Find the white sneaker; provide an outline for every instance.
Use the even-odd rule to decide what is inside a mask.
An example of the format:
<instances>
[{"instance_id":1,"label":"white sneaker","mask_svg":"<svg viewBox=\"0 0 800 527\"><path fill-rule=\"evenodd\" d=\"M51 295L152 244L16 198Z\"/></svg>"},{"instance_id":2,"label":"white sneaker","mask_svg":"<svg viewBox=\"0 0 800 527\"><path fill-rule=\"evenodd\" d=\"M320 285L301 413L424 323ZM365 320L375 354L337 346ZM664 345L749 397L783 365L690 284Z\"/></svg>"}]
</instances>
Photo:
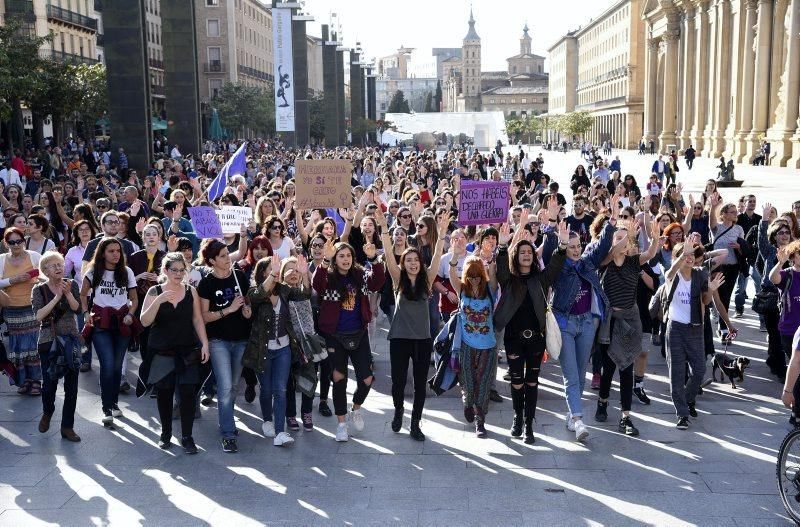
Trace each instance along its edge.
<instances>
[{"instance_id":1,"label":"white sneaker","mask_svg":"<svg viewBox=\"0 0 800 527\"><path fill-rule=\"evenodd\" d=\"M349 417L352 424L355 432L359 433L363 431L365 425L361 412L360 408L351 410Z\"/></svg>"},{"instance_id":2,"label":"white sneaker","mask_svg":"<svg viewBox=\"0 0 800 527\"><path fill-rule=\"evenodd\" d=\"M119 409L118 405L114 404L111 410L112 416L116 418L123 417L123 412Z\"/></svg>"},{"instance_id":3,"label":"white sneaker","mask_svg":"<svg viewBox=\"0 0 800 527\"><path fill-rule=\"evenodd\" d=\"M574 432L575 430L575 426L571 413L568 412L566 416L566 427L568 431Z\"/></svg>"},{"instance_id":4,"label":"white sneaker","mask_svg":"<svg viewBox=\"0 0 800 527\"><path fill-rule=\"evenodd\" d=\"M589 434L586 426L581 419L574 422L574 428L577 441L585 441L588 437Z\"/></svg>"},{"instance_id":5,"label":"white sneaker","mask_svg":"<svg viewBox=\"0 0 800 527\"><path fill-rule=\"evenodd\" d=\"M279 432L273 441L273 446L283 446L288 445L294 443L294 439L286 432ZM274 429L273 434L274 436Z\"/></svg>"},{"instance_id":6,"label":"white sneaker","mask_svg":"<svg viewBox=\"0 0 800 527\"><path fill-rule=\"evenodd\" d=\"M276 434L274 424L272 421L264 421L262 425L262 431L265 437L270 438L275 438Z\"/></svg>"},{"instance_id":7,"label":"white sneaker","mask_svg":"<svg viewBox=\"0 0 800 527\"><path fill-rule=\"evenodd\" d=\"M347 442L349 438L347 424L342 422L338 424L335 439L338 442Z\"/></svg>"}]
</instances>

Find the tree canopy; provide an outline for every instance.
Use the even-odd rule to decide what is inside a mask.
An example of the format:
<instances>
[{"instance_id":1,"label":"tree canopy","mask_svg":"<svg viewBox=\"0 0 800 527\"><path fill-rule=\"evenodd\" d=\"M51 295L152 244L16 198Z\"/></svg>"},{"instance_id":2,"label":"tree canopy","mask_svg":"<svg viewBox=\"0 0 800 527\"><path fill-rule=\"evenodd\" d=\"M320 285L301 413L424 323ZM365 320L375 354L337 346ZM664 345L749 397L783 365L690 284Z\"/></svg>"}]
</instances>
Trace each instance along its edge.
<instances>
[{"instance_id":1,"label":"tree canopy","mask_svg":"<svg viewBox=\"0 0 800 527\"><path fill-rule=\"evenodd\" d=\"M220 121L223 127L230 132L246 137L250 133L256 135L269 135L275 132L275 109L272 88L264 89L241 84L225 83L211 101L211 105L218 110Z\"/></svg>"},{"instance_id":2,"label":"tree canopy","mask_svg":"<svg viewBox=\"0 0 800 527\"><path fill-rule=\"evenodd\" d=\"M393 95L390 101L387 111L389 113L409 113L411 112L409 104L402 90L397 90Z\"/></svg>"}]
</instances>

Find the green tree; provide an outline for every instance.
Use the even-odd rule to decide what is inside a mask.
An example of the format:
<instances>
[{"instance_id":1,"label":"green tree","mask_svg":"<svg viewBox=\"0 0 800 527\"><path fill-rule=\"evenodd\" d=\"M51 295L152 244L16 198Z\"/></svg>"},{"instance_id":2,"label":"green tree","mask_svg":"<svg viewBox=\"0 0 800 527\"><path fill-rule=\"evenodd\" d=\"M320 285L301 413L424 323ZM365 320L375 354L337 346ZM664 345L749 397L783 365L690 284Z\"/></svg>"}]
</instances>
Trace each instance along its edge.
<instances>
[{"instance_id":1,"label":"green tree","mask_svg":"<svg viewBox=\"0 0 800 527\"><path fill-rule=\"evenodd\" d=\"M108 112L108 96L106 67L102 64L76 64L71 67L74 81L80 93L80 99L75 109L89 134L94 130L95 122Z\"/></svg>"},{"instance_id":2,"label":"green tree","mask_svg":"<svg viewBox=\"0 0 800 527\"><path fill-rule=\"evenodd\" d=\"M226 83L212 100L211 105L218 110L220 121L223 127L233 134L240 134L240 138L255 135L269 135L275 132L275 115L274 100L271 89L264 89L240 84Z\"/></svg>"},{"instance_id":3,"label":"green tree","mask_svg":"<svg viewBox=\"0 0 800 527\"><path fill-rule=\"evenodd\" d=\"M441 81L437 79L437 85L435 94L434 98L435 106L435 110L433 111L440 112L441 110L442 98L442 94Z\"/></svg>"},{"instance_id":4,"label":"green tree","mask_svg":"<svg viewBox=\"0 0 800 527\"><path fill-rule=\"evenodd\" d=\"M33 114L43 117L49 114L52 120L53 130L53 138L57 144L60 140L61 125L65 117L72 116L81 104L82 96L81 90L75 74L75 66L69 63L47 60L42 63L40 68L29 73L36 79L32 90L25 99Z\"/></svg>"},{"instance_id":5,"label":"green tree","mask_svg":"<svg viewBox=\"0 0 800 527\"><path fill-rule=\"evenodd\" d=\"M393 95L388 106L387 113L410 113L410 107L408 102L406 99L402 90L397 90Z\"/></svg>"},{"instance_id":6,"label":"green tree","mask_svg":"<svg viewBox=\"0 0 800 527\"><path fill-rule=\"evenodd\" d=\"M324 98L322 94L317 94L309 99L310 137L317 142L321 142L325 139L324 102Z\"/></svg>"},{"instance_id":7,"label":"green tree","mask_svg":"<svg viewBox=\"0 0 800 527\"><path fill-rule=\"evenodd\" d=\"M432 112L434 111L433 106L433 96L431 92L427 92L425 99L424 108L423 112Z\"/></svg>"},{"instance_id":8,"label":"green tree","mask_svg":"<svg viewBox=\"0 0 800 527\"><path fill-rule=\"evenodd\" d=\"M7 14L5 24L0 27L0 119L5 125L6 135L5 139L9 147L9 152L13 151L14 143L20 145L22 141L23 131L21 104L36 88L37 78L34 74L45 61L39 57L39 48L51 39L51 37L37 37L25 28L19 18Z\"/></svg>"},{"instance_id":9,"label":"green tree","mask_svg":"<svg viewBox=\"0 0 800 527\"><path fill-rule=\"evenodd\" d=\"M569 137L570 139L575 136L582 136L591 130L594 125L594 119L590 113L586 111L578 111L565 114L558 118L558 130Z\"/></svg>"},{"instance_id":10,"label":"green tree","mask_svg":"<svg viewBox=\"0 0 800 527\"><path fill-rule=\"evenodd\" d=\"M512 142L516 142L519 136L523 135L525 124L521 119L515 117L507 118L505 131L509 138Z\"/></svg>"}]
</instances>

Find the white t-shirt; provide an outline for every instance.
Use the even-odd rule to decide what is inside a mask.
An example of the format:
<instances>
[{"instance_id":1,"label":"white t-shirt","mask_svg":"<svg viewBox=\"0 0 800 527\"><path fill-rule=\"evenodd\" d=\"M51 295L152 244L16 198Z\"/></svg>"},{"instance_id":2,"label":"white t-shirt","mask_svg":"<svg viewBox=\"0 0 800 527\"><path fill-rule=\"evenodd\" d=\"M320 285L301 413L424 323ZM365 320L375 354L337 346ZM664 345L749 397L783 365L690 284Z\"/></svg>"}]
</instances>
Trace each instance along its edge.
<instances>
[{"instance_id":1,"label":"white t-shirt","mask_svg":"<svg viewBox=\"0 0 800 527\"><path fill-rule=\"evenodd\" d=\"M128 290L136 288L136 281L132 270L126 266L127 276L127 287L117 287L113 271L105 270L99 286L94 290L93 303L99 307L108 307L118 309L128 305ZM84 276L91 285L93 278L93 270L89 269Z\"/></svg>"},{"instance_id":2,"label":"white t-shirt","mask_svg":"<svg viewBox=\"0 0 800 527\"><path fill-rule=\"evenodd\" d=\"M295 247L295 246L292 240L289 236L285 236L280 247L273 250L274 254L277 254L280 258L282 260L291 256L291 252Z\"/></svg>"},{"instance_id":3,"label":"white t-shirt","mask_svg":"<svg viewBox=\"0 0 800 527\"><path fill-rule=\"evenodd\" d=\"M669 319L675 322L686 324L691 324L691 279L685 280L679 273L675 279L679 281L671 302L669 306Z\"/></svg>"}]
</instances>

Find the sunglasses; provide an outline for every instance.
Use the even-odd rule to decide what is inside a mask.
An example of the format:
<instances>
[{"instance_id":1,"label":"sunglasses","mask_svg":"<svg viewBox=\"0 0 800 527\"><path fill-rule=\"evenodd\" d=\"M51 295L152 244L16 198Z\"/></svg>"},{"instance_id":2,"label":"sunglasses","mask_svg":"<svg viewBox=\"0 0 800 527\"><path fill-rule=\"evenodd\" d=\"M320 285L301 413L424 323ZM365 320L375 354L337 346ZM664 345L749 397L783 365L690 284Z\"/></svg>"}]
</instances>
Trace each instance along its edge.
<instances>
[{"instance_id":1,"label":"sunglasses","mask_svg":"<svg viewBox=\"0 0 800 527\"><path fill-rule=\"evenodd\" d=\"M442 200L438 200L434 203L437 205L445 205L446 202Z\"/></svg>"},{"instance_id":2,"label":"sunglasses","mask_svg":"<svg viewBox=\"0 0 800 527\"><path fill-rule=\"evenodd\" d=\"M24 243L24 240L22 239L17 239L15 240L8 240L6 243L10 246L15 246L20 245Z\"/></svg>"},{"instance_id":3,"label":"sunglasses","mask_svg":"<svg viewBox=\"0 0 800 527\"><path fill-rule=\"evenodd\" d=\"M98 203L97 208L100 209L106 209L109 207L106 205L99 205Z\"/></svg>"},{"instance_id":4,"label":"sunglasses","mask_svg":"<svg viewBox=\"0 0 800 527\"><path fill-rule=\"evenodd\" d=\"M277 224L273 224L275 225L270 226L270 230L281 230L282 228L282 226Z\"/></svg>"},{"instance_id":5,"label":"sunglasses","mask_svg":"<svg viewBox=\"0 0 800 527\"><path fill-rule=\"evenodd\" d=\"M630 215L626 214L621 214L617 217L620 219L624 219L625 220L630 218Z\"/></svg>"},{"instance_id":6,"label":"sunglasses","mask_svg":"<svg viewBox=\"0 0 800 527\"><path fill-rule=\"evenodd\" d=\"M104 222L105 224L114 225L119 225L121 221L117 220L108 220Z\"/></svg>"},{"instance_id":7,"label":"sunglasses","mask_svg":"<svg viewBox=\"0 0 800 527\"><path fill-rule=\"evenodd\" d=\"M423 228L427 227L426 226L425 224L421 223L417 224L416 225L416 226L418 229Z\"/></svg>"},{"instance_id":8,"label":"sunglasses","mask_svg":"<svg viewBox=\"0 0 800 527\"><path fill-rule=\"evenodd\" d=\"M311 246L311 248L319 249L320 248L324 248L325 243L312 243Z\"/></svg>"},{"instance_id":9,"label":"sunglasses","mask_svg":"<svg viewBox=\"0 0 800 527\"><path fill-rule=\"evenodd\" d=\"M776 235L789 235L792 233L789 231L785 230L781 230L776 232Z\"/></svg>"},{"instance_id":10,"label":"sunglasses","mask_svg":"<svg viewBox=\"0 0 800 527\"><path fill-rule=\"evenodd\" d=\"M400 215L399 218L404 219L410 219L411 217L411 215L409 214L402 214L404 215Z\"/></svg>"}]
</instances>

